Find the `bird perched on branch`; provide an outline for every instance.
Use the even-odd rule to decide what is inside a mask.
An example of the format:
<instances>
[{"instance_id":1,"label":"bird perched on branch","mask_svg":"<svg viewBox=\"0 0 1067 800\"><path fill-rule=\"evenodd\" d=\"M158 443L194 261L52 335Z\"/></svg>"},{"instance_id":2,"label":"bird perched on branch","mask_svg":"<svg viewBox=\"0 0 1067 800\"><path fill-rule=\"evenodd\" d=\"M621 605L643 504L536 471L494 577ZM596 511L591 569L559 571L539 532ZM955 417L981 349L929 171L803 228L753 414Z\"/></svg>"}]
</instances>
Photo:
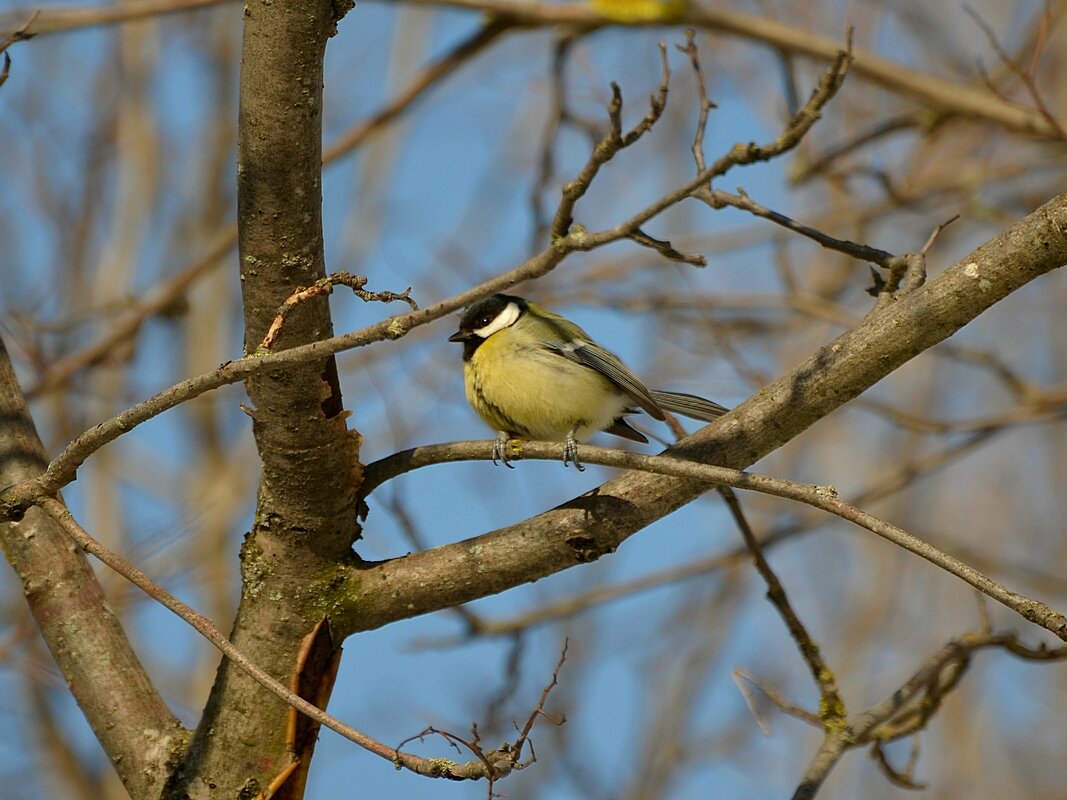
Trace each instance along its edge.
<instances>
[{"instance_id":1,"label":"bird perched on branch","mask_svg":"<svg viewBox=\"0 0 1067 800\"><path fill-rule=\"evenodd\" d=\"M615 355L598 345L579 326L520 297L498 293L467 308L449 341L462 343L466 394L471 406L497 434L492 457L511 467L506 448L511 437L564 442L563 464L573 463L581 471L577 444L601 430L641 443L649 439L629 425L624 417L642 410L662 422L665 410L708 422L729 411L724 406L693 395L648 389Z\"/></svg>"}]
</instances>

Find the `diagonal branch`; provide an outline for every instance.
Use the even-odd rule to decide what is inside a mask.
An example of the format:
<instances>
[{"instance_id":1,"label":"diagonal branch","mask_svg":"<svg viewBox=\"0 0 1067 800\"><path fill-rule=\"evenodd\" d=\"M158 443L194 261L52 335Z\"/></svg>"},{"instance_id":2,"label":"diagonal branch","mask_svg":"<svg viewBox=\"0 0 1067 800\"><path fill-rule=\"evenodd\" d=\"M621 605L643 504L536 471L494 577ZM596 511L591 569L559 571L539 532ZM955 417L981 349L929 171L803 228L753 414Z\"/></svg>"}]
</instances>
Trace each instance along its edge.
<instances>
[{"instance_id":1,"label":"diagonal branch","mask_svg":"<svg viewBox=\"0 0 1067 800\"><path fill-rule=\"evenodd\" d=\"M145 321L171 305L197 281L220 263L237 242L237 225L233 223L217 229L200 256L176 269L172 276L156 286L128 312L124 314L97 339L49 364L46 370L26 393L31 398L64 385L78 372L110 357L118 346L138 333ZM406 112L431 89L495 42L510 28L501 21L493 20L458 43L450 50L423 66L410 82L381 108L360 121L323 150L323 167L330 166L362 145L368 138L383 131ZM124 3L122 10L131 7Z\"/></svg>"},{"instance_id":2,"label":"diagonal branch","mask_svg":"<svg viewBox=\"0 0 1067 800\"><path fill-rule=\"evenodd\" d=\"M1067 617L1044 604L1013 592L957 559L902 529L837 499L834 487L815 486L675 457L676 453L698 438L697 434L659 457L582 444L581 457L590 463L699 481L705 490L714 486L728 486L792 500L826 511L878 535L960 578L985 594L1067 641ZM371 464L366 467L367 486L375 487L382 481L416 468L444 462L491 459L491 441L476 441L425 446L401 452ZM497 534L487 534L481 537L377 565L384 568L394 564L408 565L431 553L446 553L452 548L485 552L484 542ZM560 448L556 443L515 441L522 448L513 458L559 459ZM437 601L444 607L474 599L468 587L451 584L432 589L443 593ZM551 561L556 541L528 545L535 558ZM809 639L799 628L793 628L799 639ZM506 530L522 532L526 522ZM723 423L712 426L711 430L724 426L730 421L728 415ZM590 542L584 538L577 542L584 547ZM820 672L825 666L817 663L813 669ZM412 614L393 611L403 618ZM566 544L574 549L574 545L569 539ZM831 694L829 682L824 688Z\"/></svg>"},{"instance_id":3,"label":"diagonal branch","mask_svg":"<svg viewBox=\"0 0 1067 800\"><path fill-rule=\"evenodd\" d=\"M1040 112L1013 104L991 93L982 86L959 84L947 77L917 70L867 51L856 51L855 72L867 81L945 113L994 123L1023 134L1058 139L1057 131ZM735 10L719 4L690 2L671 22L768 45L777 51L831 61L839 47L833 38L758 14ZM658 27L664 25L662 19L637 19L624 23L598 13L584 3L555 4L523 2L519 0L407 0L411 3L432 6L451 6L509 18L516 24L534 27L570 25L587 31L623 24L629 27Z\"/></svg>"},{"instance_id":4,"label":"diagonal branch","mask_svg":"<svg viewBox=\"0 0 1067 800\"><path fill-rule=\"evenodd\" d=\"M856 51L855 72L865 80L947 114L988 121L1023 134L1059 139L1058 132L1039 111L1016 105L987 91L984 87L959 84L946 77L923 72L866 51ZM829 37L753 13L689 2L673 22L768 45L778 51L831 61L839 44ZM662 19L633 20L625 23L603 16L584 4L562 4L530 3L519 0L407 0L411 4L460 7L506 21L510 26L535 28L568 25L589 31L614 24L632 27L663 26ZM123 21L193 8L215 5L236 0L144 0L136 3L116 3L100 7L47 9L27 32L37 35ZM0 16L0 34L22 27L33 9L10 11Z\"/></svg>"},{"instance_id":5,"label":"diagonal branch","mask_svg":"<svg viewBox=\"0 0 1067 800\"><path fill-rule=\"evenodd\" d=\"M82 528L62 502L51 498L42 500L41 510L82 550L91 554L189 624L243 672L265 689L318 724L327 727L370 752L408 770L424 776L457 780L474 780L505 775L518 765L520 747L513 759L504 758L491 764L482 760L453 765L440 759L420 757L388 746L331 716L271 676L228 640L209 619L182 602L126 560L106 547ZM138 719L138 727L129 731L141 749L153 739L139 726L145 724ZM159 782L165 763L155 764L149 762L143 767ZM109 695L115 675L104 675L102 683ZM542 706L550 687L547 687L542 698ZM525 741L528 729L518 741Z\"/></svg>"},{"instance_id":6,"label":"diagonal branch","mask_svg":"<svg viewBox=\"0 0 1067 800\"><path fill-rule=\"evenodd\" d=\"M66 8L49 7L45 9L30 8L7 11L0 15L0 35L25 26L27 35L32 36L56 33L88 27L115 24L224 4L233 0L134 0L130 2L119 2L101 6L78 6Z\"/></svg>"},{"instance_id":7,"label":"diagonal branch","mask_svg":"<svg viewBox=\"0 0 1067 800\"><path fill-rule=\"evenodd\" d=\"M805 431L808 427L939 342L1020 287L1067 262L1067 194L1055 198L918 289L868 317L723 418L673 449L687 459L738 469L748 466ZM341 631L378 627L401 615L414 616L507 589L609 554L633 534L707 491L706 482L628 472L544 514L483 536L383 563L351 568L346 583L338 589L344 609L332 622ZM393 597L405 597L404 609L397 611Z\"/></svg>"},{"instance_id":8,"label":"diagonal branch","mask_svg":"<svg viewBox=\"0 0 1067 800\"><path fill-rule=\"evenodd\" d=\"M660 47L662 70L662 79L656 94L651 97L650 109L643 119L629 131L623 132L621 115L623 106L621 89L615 82L611 83L612 99L608 108L610 124L608 132L597 142L586 164L577 177L563 186L560 202L550 228L551 239L555 241L563 239L571 230L575 205L586 193L601 168L616 156L619 152L635 143L657 123L666 108L669 88L670 71L665 46L661 42Z\"/></svg>"},{"instance_id":9,"label":"diagonal branch","mask_svg":"<svg viewBox=\"0 0 1067 800\"><path fill-rule=\"evenodd\" d=\"M20 579L28 604L43 637L74 696L109 758L117 765L126 790L135 798L157 797L165 779L167 752L177 747L183 729L170 712L133 651L120 622L107 603L92 569L81 550L74 549L57 525L39 509L31 509L20 522L0 523L0 548ZM23 479L41 472L46 461L43 449L2 339L0 339L0 484Z\"/></svg>"}]
</instances>

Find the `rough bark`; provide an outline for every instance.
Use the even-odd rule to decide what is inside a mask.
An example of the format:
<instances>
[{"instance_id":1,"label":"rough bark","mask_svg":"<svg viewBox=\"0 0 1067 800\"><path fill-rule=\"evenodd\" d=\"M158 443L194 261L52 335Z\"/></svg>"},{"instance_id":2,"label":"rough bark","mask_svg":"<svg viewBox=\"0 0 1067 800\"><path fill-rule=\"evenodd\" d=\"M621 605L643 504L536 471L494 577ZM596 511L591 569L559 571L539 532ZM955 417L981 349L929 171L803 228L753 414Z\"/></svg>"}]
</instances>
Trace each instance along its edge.
<instances>
[{"instance_id":1,"label":"rough bark","mask_svg":"<svg viewBox=\"0 0 1067 800\"><path fill-rule=\"evenodd\" d=\"M358 441L346 429L333 356L303 365L258 374L246 380L253 430L263 466L255 523L242 550L242 596L231 638L235 645L274 677L288 683L302 639L322 616L311 604L313 579L348 557L355 530L354 493ZM298 287L307 286L325 275L321 223L321 139L322 69L326 40L334 33L340 12L329 0L300 3L250 3L245 6L238 142L238 195L240 268L247 353L255 350L282 302ZM224 660L187 757L169 789L169 796L194 798L255 796L294 760L286 741L287 706ZM288 318L277 348L287 348L333 335L325 298L301 304ZM320 674L303 674L301 685L320 686ZM329 658L319 660L311 671L326 671ZM301 769L306 770L311 748L301 753Z\"/></svg>"},{"instance_id":2,"label":"rough bark","mask_svg":"<svg viewBox=\"0 0 1067 800\"><path fill-rule=\"evenodd\" d=\"M0 546L21 581L26 600L43 637L71 691L129 793L134 799L158 797L172 750L179 749L184 731L151 684L118 619L107 603L86 556L41 509L31 507L20 522L0 523ZM48 462L4 344L0 339L0 487L41 474Z\"/></svg>"}]
</instances>

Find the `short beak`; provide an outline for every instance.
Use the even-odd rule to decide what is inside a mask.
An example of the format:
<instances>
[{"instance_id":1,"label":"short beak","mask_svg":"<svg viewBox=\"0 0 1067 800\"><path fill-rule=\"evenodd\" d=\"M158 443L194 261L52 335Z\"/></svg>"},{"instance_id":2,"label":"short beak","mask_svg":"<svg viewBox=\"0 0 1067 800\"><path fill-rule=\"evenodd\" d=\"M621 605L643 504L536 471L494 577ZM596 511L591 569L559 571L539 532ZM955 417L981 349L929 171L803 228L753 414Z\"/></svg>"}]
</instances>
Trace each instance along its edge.
<instances>
[{"instance_id":1,"label":"short beak","mask_svg":"<svg viewBox=\"0 0 1067 800\"><path fill-rule=\"evenodd\" d=\"M448 339L449 342L464 342L472 338L473 332L460 330L453 334Z\"/></svg>"}]
</instances>

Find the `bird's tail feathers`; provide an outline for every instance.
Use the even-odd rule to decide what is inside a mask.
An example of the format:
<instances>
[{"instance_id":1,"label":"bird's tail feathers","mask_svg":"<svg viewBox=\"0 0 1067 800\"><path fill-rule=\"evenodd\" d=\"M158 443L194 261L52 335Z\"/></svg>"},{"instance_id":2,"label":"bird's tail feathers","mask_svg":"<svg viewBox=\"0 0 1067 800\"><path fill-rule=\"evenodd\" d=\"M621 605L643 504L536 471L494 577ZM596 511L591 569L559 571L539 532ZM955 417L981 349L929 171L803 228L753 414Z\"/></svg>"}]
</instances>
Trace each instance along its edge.
<instances>
[{"instance_id":1,"label":"bird's tail feathers","mask_svg":"<svg viewBox=\"0 0 1067 800\"><path fill-rule=\"evenodd\" d=\"M728 412L728 408L716 403L694 395L658 390L652 390L650 394L662 409L688 417L699 421L710 422Z\"/></svg>"}]
</instances>

